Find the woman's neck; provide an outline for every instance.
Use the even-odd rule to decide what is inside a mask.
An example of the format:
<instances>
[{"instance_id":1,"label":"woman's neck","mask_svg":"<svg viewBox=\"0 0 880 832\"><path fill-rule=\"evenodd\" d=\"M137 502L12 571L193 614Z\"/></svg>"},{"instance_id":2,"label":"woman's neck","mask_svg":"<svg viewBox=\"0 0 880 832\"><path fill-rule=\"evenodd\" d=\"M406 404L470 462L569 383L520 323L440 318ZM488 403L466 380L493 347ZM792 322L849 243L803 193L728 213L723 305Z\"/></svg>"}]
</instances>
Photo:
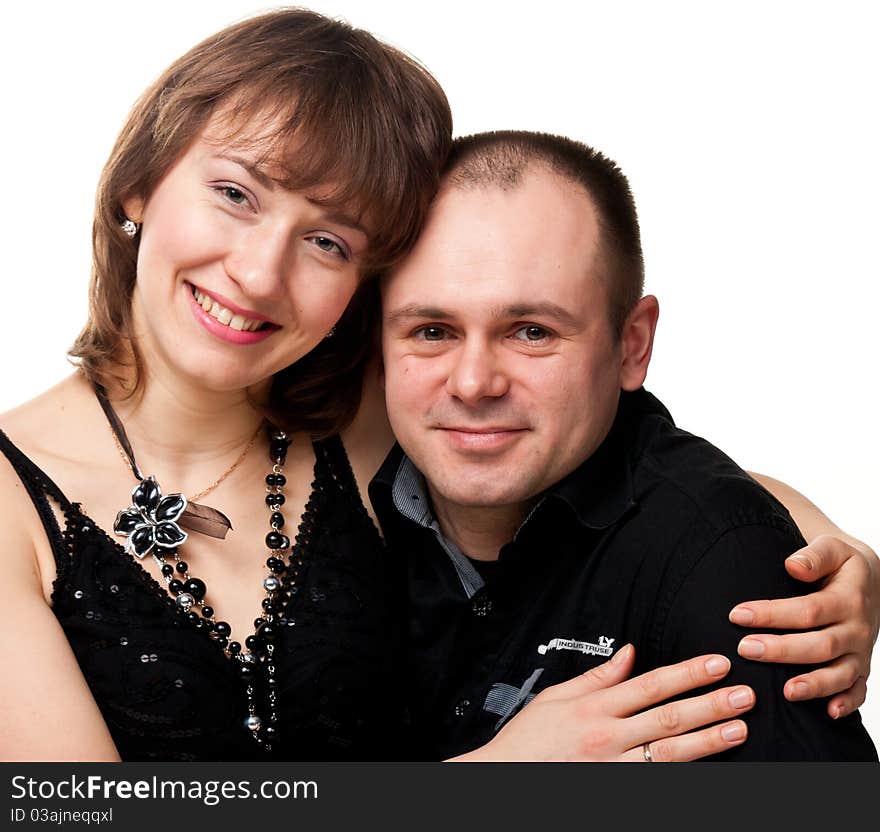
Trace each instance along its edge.
<instances>
[{"instance_id":1,"label":"woman's neck","mask_svg":"<svg viewBox=\"0 0 880 832\"><path fill-rule=\"evenodd\" d=\"M121 387L108 389L107 395L125 430L139 467L144 475L155 474L160 481L166 481L176 489L193 491L206 485L234 460L249 443L263 421L263 417L250 398L247 390L225 391L210 391L198 388L184 381L145 371L140 390L133 396L127 397Z\"/></svg>"}]
</instances>

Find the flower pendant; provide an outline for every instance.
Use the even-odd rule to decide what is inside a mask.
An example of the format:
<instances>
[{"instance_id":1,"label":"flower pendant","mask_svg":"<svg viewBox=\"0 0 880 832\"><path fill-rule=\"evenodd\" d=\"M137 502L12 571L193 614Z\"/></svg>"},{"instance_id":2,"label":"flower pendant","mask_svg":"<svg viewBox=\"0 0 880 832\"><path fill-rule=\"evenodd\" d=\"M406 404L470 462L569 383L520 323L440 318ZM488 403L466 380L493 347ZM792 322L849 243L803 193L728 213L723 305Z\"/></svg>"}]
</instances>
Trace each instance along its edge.
<instances>
[{"instance_id":1,"label":"flower pendant","mask_svg":"<svg viewBox=\"0 0 880 832\"><path fill-rule=\"evenodd\" d=\"M140 559L149 554L154 548L167 549L181 545L188 537L177 522L187 507L187 499L179 493L162 496L161 488L152 475L143 480L132 491L132 505L118 513L114 525L114 531L117 535L126 537L125 550Z\"/></svg>"}]
</instances>

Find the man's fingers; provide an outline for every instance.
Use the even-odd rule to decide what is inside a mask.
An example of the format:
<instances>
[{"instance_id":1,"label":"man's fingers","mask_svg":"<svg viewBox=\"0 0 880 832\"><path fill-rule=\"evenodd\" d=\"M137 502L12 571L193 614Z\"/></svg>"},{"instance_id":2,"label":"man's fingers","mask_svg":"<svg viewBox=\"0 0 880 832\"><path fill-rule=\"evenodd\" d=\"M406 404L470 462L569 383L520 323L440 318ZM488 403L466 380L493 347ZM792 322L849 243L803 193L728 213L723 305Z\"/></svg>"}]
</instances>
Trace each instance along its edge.
<instances>
[{"instance_id":1,"label":"man's fingers","mask_svg":"<svg viewBox=\"0 0 880 832\"><path fill-rule=\"evenodd\" d=\"M747 736L747 726L742 720L734 720L713 727L675 737L667 738L648 743L652 762L688 762L725 751L742 744ZM622 760L628 762L646 762L644 746L640 745L624 753Z\"/></svg>"},{"instance_id":2,"label":"man's fingers","mask_svg":"<svg viewBox=\"0 0 880 832\"><path fill-rule=\"evenodd\" d=\"M565 682L554 685L543 690L538 696L545 701L578 697L613 686L627 678L632 668L635 652L632 644L627 644L620 648L611 659L584 673Z\"/></svg>"},{"instance_id":3,"label":"man's fingers","mask_svg":"<svg viewBox=\"0 0 880 832\"><path fill-rule=\"evenodd\" d=\"M757 661L788 664L817 664L832 661L848 653L858 652L862 645L857 632L841 627L827 627L817 631L810 631L784 635L760 634L746 636L738 643L738 652L741 657Z\"/></svg>"},{"instance_id":4,"label":"man's fingers","mask_svg":"<svg viewBox=\"0 0 880 832\"><path fill-rule=\"evenodd\" d=\"M695 688L715 683L729 672L731 662L723 655L704 655L677 664L661 667L619 684L611 691L603 692L600 696L612 698L607 710L611 715L624 716L633 714L664 701L676 695Z\"/></svg>"},{"instance_id":5,"label":"man's fingers","mask_svg":"<svg viewBox=\"0 0 880 832\"><path fill-rule=\"evenodd\" d=\"M861 665L858 654L847 654L826 666L788 680L784 687L784 697L790 701L801 701L818 698L823 698L848 691L860 679L868 674ZM855 707L859 706L864 700L863 696ZM849 713L856 708L850 708Z\"/></svg>"},{"instance_id":6,"label":"man's fingers","mask_svg":"<svg viewBox=\"0 0 880 832\"><path fill-rule=\"evenodd\" d=\"M794 629L805 630L847 620L849 611L849 603L838 593L825 588L825 590L793 598L751 601L740 604L730 612L729 619L733 624L753 628L782 629Z\"/></svg>"},{"instance_id":7,"label":"man's fingers","mask_svg":"<svg viewBox=\"0 0 880 832\"><path fill-rule=\"evenodd\" d=\"M835 719L841 718L847 716L852 713L865 702L867 691L867 680L865 676L859 676L855 683L847 690L830 700L827 707L828 715Z\"/></svg>"}]
</instances>

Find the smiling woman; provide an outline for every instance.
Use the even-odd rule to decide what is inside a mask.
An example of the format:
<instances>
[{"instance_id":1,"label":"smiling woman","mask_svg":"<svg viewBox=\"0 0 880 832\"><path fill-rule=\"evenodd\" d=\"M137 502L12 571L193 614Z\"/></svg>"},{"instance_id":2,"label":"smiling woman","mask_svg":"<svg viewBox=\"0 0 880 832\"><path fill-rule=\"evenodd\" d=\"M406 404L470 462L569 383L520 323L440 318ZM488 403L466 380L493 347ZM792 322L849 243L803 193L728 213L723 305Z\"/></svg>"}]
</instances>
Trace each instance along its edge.
<instances>
[{"instance_id":1,"label":"smiling woman","mask_svg":"<svg viewBox=\"0 0 880 832\"><path fill-rule=\"evenodd\" d=\"M276 422L317 434L331 434L353 417L360 395L361 373L370 347L371 290L363 289L328 342L320 341L339 318L362 276L368 278L397 260L415 240L450 140L452 118L438 84L412 60L366 35L312 13L268 14L234 26L203 42L168 68L136 104L112 151L98 188L89 322L72 349L88 378L105 384L123 363L131 368L125 382L136 392L141 382L140 343L127 338L140 306L132 301L138 256L145 276L156 283L155 269L226 267L231 282L239 275L251 281L252 299L290 316L295 310L299 326L277 338L271 325L259 327L260 336L233 336L210 320L235 330L236 298L209 277L204 286L188 285L217 301L217 314L197 318L228 343L271 342L274 358L255 368L264 380L319 346L294 372L276 376L264 404ZM269 284L276 271L296 270L301 293L322 277L321 300L305 296L279 305L278 283ZM182 306L167 292L140 313L159 317L163 330ZM120 229L126 217L137 229L147 214L152 219L134 240ZM170 244L184 262L153 264L151 258L171 258ZM290 20L297 16L296 42L291 42ZM251 320L273 318L252 308ZM227 323L219 306L232 313Z\"/></svg>"},{"instance_id":2,"label":"smiling woman","mask_svg":"<svg viewBox=\"0 0 880 832\"><path fill-rule=\"evenodd\" d=\"M229 144L258 148L261 140L240 129L232 138L220 127L229 117L223 112L216 114L147 198L137 195L123 200L124 215L141 229L138 246L139 272L130 306L140 361L150 366L175 366L191 386L202 385L217 389L241 389L268 384L274 375L314 348L341 317L368 267L372 237L340 208L316 197L317 190L302 192L281 185L284 168L276 163L271 178L253 150L244 157L230 153ZM342 325L338 336L345 349L365 356L369 341L361 338L355 345ZM282 424L292 427L291 413L305 419L309 414L288 404ZM232 345L249 348L246 363ZM358 375L347 396L356 402ZM340 356L336 341L324 350ZM271 391L259 397L271 402Z\"/></svg>"},{"instance_id":3,"label":"smiling woman","mask_svg":"<svg viewBox=\"0 0 880 832\"><path fill-rule=\"evenodd\" d=\"M169 67L136 104L120 134L98 186L89 318L71 351L80 369L50 391L2 416L0 502L4 566L1 630L33 656L24 672L2 682L3 722L0 744L5 759L310 759L397 756L401 710L392 684L394 634L386 562L379 535L360 497L357 481L371 474L390 441L381 419L373 426L371 451L361 452L353 419L361 404L364 370L375 342L372 278L410 249L423 221L451 141L451 115L442 89L419 64L363 31L296 8L250 18L205 40ZM345 431L351 462L338 436Z\"/></svg>"}]
</instances>

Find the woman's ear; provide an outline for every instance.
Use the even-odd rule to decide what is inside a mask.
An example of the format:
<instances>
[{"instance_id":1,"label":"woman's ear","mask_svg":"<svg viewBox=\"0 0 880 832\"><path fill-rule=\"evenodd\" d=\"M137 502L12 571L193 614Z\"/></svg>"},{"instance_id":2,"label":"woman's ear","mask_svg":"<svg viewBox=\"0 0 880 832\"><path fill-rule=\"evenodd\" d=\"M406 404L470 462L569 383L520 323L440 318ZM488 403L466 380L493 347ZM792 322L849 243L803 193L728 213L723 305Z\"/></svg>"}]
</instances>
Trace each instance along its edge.
<instances>
[{"instance_id":1,"label":"woman's ear","mask_svg":"<svg viewBox=\"0 0 880 832\"><path fill-rule=\"evenodd\" d=\"M143 217L145 201L141 196L132 196L122 200L122 207L125 214L126 218L139 225L143 222Z\"/></svg>"}]
</instances>

